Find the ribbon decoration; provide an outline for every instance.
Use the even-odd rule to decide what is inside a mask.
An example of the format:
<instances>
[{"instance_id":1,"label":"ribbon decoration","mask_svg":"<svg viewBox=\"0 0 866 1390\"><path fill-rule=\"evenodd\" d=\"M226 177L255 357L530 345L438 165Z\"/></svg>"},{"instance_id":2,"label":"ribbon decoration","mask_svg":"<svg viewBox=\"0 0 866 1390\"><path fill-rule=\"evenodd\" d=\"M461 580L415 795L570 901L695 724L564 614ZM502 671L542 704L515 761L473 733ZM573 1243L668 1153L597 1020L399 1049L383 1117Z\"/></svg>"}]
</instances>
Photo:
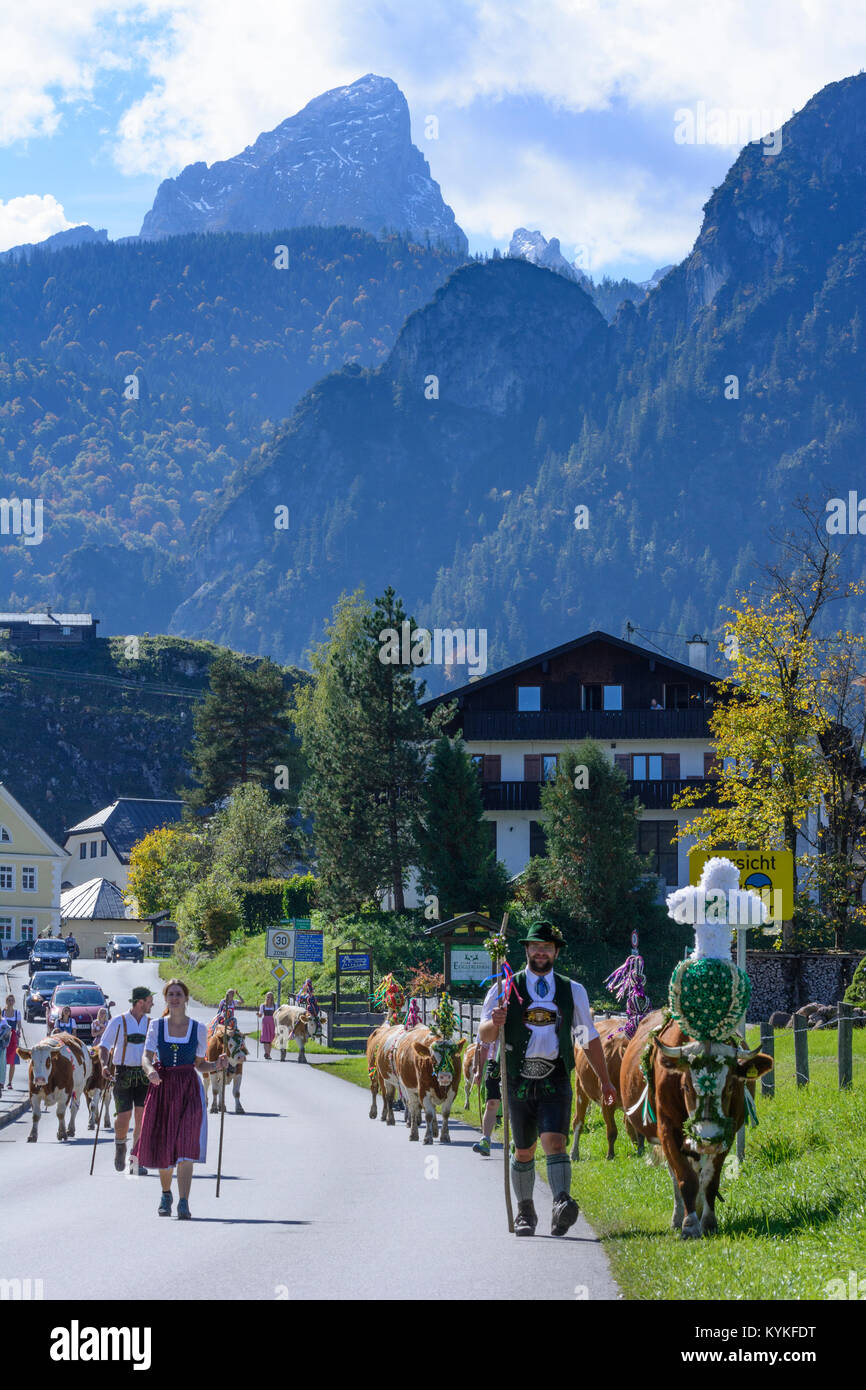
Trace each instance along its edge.
<instances>
[{"instance_id":1,"label":"ribbon decoration","mask_svg":"<svg viewBox=\"0 0 866 1390\"><path fill-rule=\"evenodd\" d=\"M646 981L644 962L641 956L635 952L630 955L624 964L616 969L604 982L605 987L619 1001L626 1000L626 1021L616 1031L632 1039L642 1017L650 1010L651 1004L645 990Z\"/></svg>"},{"instance_id":2,"label":"ribbon decoration","mask_svg":"<svg viewBox=\"0 0 866 1390\"><path fill-rule=\"evenodd\" d=\"M387 1012L389 1023L395 1025L400 1022L400 1014L405 1003L405 992L395 979L392 973L388 973L381 981L371 998L373 1012Z\"/></svg>"},{"instance_id":3,"label":"ribbon decoration","mask_svg":"<svg viewBox=\"0 0 866 1390\"><path fill-rule=\"evenodd\" d=\"M516 987L514 973L507 961L503 958L501 962L501 976L503 984L503 996L502 1003L507 1006L512 991L520 1003L524 1003ZM481 984L497 983L500 979L500 973L484 979Z\"/></svg>"},{"instance_id":4,"label":"ribbon decoration","mask_svg":"<svg viewBox=\"0 0 866 1390\"><path fill-rule=\"evenodd\" d=\"M404 1021L404 1029L409 1031L421 1024L421 1014L417 1002L415 998L411 998L408 1005Z\"/></svg>"}]
</instances>

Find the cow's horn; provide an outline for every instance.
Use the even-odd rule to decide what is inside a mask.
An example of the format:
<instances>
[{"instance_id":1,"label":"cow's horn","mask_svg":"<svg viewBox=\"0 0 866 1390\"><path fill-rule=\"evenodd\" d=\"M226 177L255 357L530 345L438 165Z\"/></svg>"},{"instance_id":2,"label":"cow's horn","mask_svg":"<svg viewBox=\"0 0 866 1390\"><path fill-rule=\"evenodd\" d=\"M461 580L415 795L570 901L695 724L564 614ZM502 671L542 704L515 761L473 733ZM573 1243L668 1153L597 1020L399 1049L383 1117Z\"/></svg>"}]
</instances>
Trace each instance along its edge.
<instances>
[{"instance_id":1,"label":"cow's horn","mask_svg":"<svg viewBox=\"0 0 866 1390\"><path fill-rule=\"evenodd\" d=\"M758 1047L752 1050L744 1049L738 1049L737 1056L738 1060L743 1061L750 1061L756 1058L760 1053L761 1050L760 1045Z\"/></svg>"},{"instance_id":2,"label":"cow's horn","mask_svg":"<svg viewBox=\"0 0 866 1390\"><path fill-rule=\"evenodd\" d=\"M683 1050L683 1046L673 1047L665 1044L657 1037L656 1044L662 1054L672 1059L678 1059L682 1057Z\"/></svg>"}]
</instances>

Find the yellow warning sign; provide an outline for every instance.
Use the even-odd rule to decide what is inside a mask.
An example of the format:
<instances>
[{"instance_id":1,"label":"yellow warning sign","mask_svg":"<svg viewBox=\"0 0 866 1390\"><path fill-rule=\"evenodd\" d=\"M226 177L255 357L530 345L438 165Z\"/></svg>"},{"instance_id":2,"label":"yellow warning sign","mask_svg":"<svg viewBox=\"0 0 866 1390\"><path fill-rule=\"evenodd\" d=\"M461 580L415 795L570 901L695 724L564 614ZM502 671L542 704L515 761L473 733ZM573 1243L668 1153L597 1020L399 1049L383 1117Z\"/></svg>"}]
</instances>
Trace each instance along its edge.
<instances>
[{"instance_id":1,"label":"yellow warning sign","mask_svg":"<svg viewBox=\"0 0 866 1390\"><path fill-rule=\"evenodd\" d=\"M768 921L777 924L792 918L794 901L793 872L793 854L789 851L752 849L738 850L694 850L689 851L689 873L691 885L698 882L705 862L712 857L720 856L728 859L738 866L740 873L740 888L753 890L762 897L768 909Z\"/></svg>"}]
</instances>

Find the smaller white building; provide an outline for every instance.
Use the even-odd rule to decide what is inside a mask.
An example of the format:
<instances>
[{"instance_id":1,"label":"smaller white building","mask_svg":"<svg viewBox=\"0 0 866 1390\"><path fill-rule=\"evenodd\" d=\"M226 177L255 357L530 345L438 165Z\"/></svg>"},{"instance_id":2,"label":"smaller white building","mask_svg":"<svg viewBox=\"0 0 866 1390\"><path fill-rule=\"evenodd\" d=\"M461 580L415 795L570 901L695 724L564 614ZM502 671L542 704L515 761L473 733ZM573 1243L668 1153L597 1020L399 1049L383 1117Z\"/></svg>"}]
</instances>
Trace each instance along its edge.
<instances>
[{"instance_id":1,"label":"smaller white building","mask_svg":"<svg viewBox=\"0 0 866 1390\"><path fill-rule=\"evenodd\" d=\"M66 830L64 845L69 857L64 866L64 887L80 886L98 877L109 881L122 891L127 887L130 857L133 846L153 830L180 821L184 803L178 799L153 799L123 798Z\"/></svg>"}]
</instances>

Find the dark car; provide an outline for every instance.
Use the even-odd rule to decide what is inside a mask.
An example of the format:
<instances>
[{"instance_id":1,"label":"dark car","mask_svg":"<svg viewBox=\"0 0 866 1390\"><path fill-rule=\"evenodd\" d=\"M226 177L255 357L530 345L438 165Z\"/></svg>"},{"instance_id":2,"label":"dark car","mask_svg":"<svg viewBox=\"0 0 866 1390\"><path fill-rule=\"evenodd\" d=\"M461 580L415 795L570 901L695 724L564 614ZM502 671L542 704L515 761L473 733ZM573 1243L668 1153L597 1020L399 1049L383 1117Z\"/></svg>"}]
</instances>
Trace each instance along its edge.
<instances>
[{"instance_id":1,"label":"dark car","mask_svg":"<svg viewBox=\"0 0 866 1390\"><path fill-rule=\"evenodd\" d=\"M132 960L142 963L144 959L144 945L137 936L129 934L115 934L109 938L106 949L106 961L112 963L122 960Z\"/></svg>"},{"instance_id":2,"label":"dark car","mask_svg":"<svg viewBox=\"0 0 866 1390\"><path fill-rule=\"evenodd\" d=\"M115 1001L109 1001L99 985L92 981L78 980L73 983L63 982L56 987L50 1003L49 1014L49 1025L52 1026L57 1020L64 1005L70 1005L71 1016L75 1023L75 1036L89 1046L92 1041L92 1028L99 1009L104 1007L110 1011Z\"/></svg>"},{"instance_id":3,"label":"dark car","mask_svg":"<svg viewBox=\"0 0 866 1390\"><path fill-rule=\"evenodd\" d=\"M5 959L10 960L24 960L28 958L32 950L33 942L27 939L24 939L9 946L5 953Z\"/></svg>"},{"instance_id":4,"label":"dark car","mask_svg":"<svg viewBox=\"0 0 866 1390\"><path fill-rule=\"evenodd\" d=\"M32 976L25 987L23 1002L23 1013L25 1022L32 1022L44 1018L56 987L60 984L66 985L77 982L77 978L68 972L54 971L39 971Z\"/></svg>"},{"instance_id":5,"label":"dark car","mask_svg":"<svg viewBox=\"0 0 866 1390\"><path fill-rule=\"evenodd\" d=\"M41 938L33 943L29 958L28 972L31 977L37 970L64 970L71 971L71 958L69 950L64 940L57 938Z\"/></svg>"}]
</instances>

